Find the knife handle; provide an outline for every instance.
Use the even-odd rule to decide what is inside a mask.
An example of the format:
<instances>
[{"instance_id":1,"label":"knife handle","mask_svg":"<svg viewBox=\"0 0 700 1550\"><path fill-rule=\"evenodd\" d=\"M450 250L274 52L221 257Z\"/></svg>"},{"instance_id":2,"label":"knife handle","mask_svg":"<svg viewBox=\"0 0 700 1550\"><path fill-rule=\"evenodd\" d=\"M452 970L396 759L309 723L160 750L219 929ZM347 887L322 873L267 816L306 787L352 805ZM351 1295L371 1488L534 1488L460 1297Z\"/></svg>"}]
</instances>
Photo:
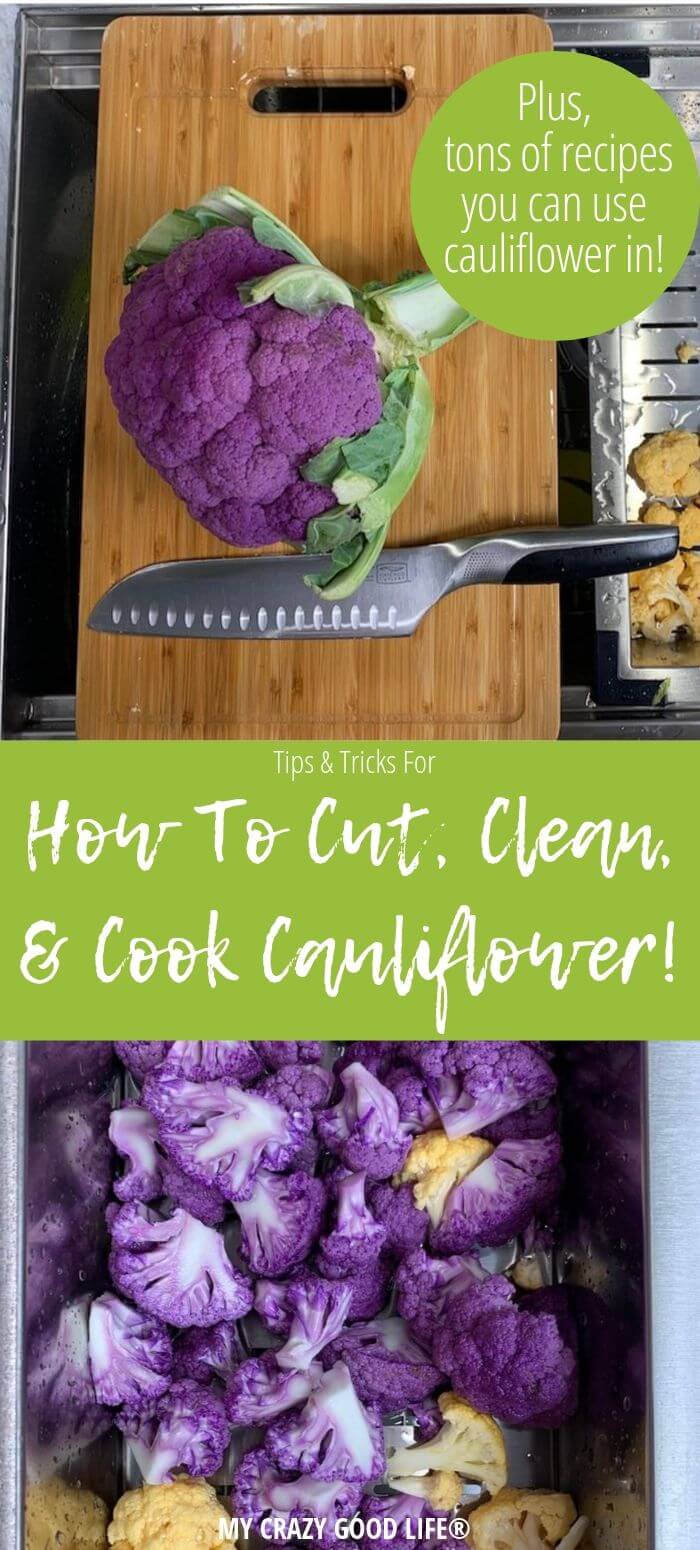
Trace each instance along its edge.
<instances>
[{"instance_id":1,"label":"knife handle","mask_svg":"<svg viewBox=\"0 0 700 1550\"><path fill-rule=\"evenodd\" d=\"M569 529L555 528L516 528L457 542L452 546L456 559L452 588L479 584L541 584L583 580L631 572L661 564L675 557L679 546L679 528L673 524L601 523Z\"/></svg>"}]
</instances>

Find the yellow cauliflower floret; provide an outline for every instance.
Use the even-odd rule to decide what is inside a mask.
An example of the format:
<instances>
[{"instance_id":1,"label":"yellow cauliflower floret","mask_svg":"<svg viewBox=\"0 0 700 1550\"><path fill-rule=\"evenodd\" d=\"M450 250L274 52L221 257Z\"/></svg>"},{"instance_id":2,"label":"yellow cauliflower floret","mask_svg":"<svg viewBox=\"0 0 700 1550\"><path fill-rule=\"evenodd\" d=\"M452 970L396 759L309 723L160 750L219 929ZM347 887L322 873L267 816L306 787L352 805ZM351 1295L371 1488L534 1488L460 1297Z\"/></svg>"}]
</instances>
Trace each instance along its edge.
<instances>
[{"instance_id":1,"label":"yellow cauliflower floret","mask_svg":"<svg viewBox=\"0 0 700 1550\"><path fill-rule=\"evenodd\" d=\"M630 466L635 479L646 492L654 496L690 498L700 493L700 437L697 433L685 430L671 430L650 437L632 452Z\"/></svg>"},{"instance_id":2,"label":"yellow cauliflower floret","mask_svg":"<svg viewBox=\"0 0 700 1550\"><path fill-rule=\"evenodd\" d=\"M490 1495L495 1495L505 1484L507 1476L505 1445L501 1430L493 1418L477 1411L456 1393L448 1391L439 1396L438 1403L443 1419L443 1425L435 1437L426 1443L396 1449L387 1460L387 1475L392 1486L399 1491L424 1496L435 1506L455 1507L461 1501L461 1480L478 1481ZM438 1501L430 1492L430 1479L441 1473L452 1478L451 1488L447 1478L435 1487L444 1500ZM421 1472L430 1471L428 1477Z\"/></svg>"},{"instance_id":3,"label":"yellow cauliflower floret","mask_svg":"<svg viewBox=\"0 0 700 1550\"><path fill-rule=\"evenodd\" d=\"M90 1491L70 1485L57 1477L31 1484L28 1488L25 1503L25 1550L106 1550L108 1510L104 1502Z\"/></svg>"},{"instance_id":4,"label":"yellow cauliflower floret","mask_svg":"<svg viewBox=\"0 0 700 1550\"><path fill-rule=\"evenodd\" d=\"M450 1139L443 1132L429 1132L416 1136L401 1170L395 1179L396 1183L412 1183L415 1203L420 1209L426 1209L433 1225L439 1225L447 1196L452 1188L491 1154L493 1147L489 1142L473 1136Z\"/></svg>"},{"instance_id":5,"label":"yellow cauliflower floret","mask_svg":"<svg viewBox=\"0 0 700 1550\"><path fill-rule=\"evenodd\" d=\"M681 632L700 639L700 555L679 552L674 559L645 571L633 573L630 577L630 603L632 632L648 639L668 644ZM700 544L700 506L694 503L679 512L654 502L642 515L641 521L652 523L675 523L679 526L681 550Z\"/></svg>"},{"instance_id":6,"label":"yellow cauliflower floret","mask_svg":"<svg viewBox=\"0 0 700 1550\"><path fill-rule=\"evenodd\" d=\"M534 1290L541 1289L545 1283L541 1264L535 1254L520 1257L507 1273L516 1286L523 1290Z\"/></svg>"},{"instance_id":7,"label":"yellow cauliflower floret","mask_svg":"<svg viewBox=\"0 0 700 1550\"><path fill-rule=\"evenodd\" d=\"M108 1532L109 1545L115 1550L219 1550L228 1541L222 1537L222 1525L230 1526L231 1519L212 1488L206 1481L181 1478L170 1484L148 1485L126 1493L117 1504Z\"/></svg>"},{"instance_id":8,"label":"yellow cauliflower floret","mask_svg":"<svg viewBox=\"0 0 700 1550\"><path fill-rule=\"evenodd\" d=\"M520 1490L508 1488L501 1491L493 1500L474 1510L469 1516L472 1550L551 1550L573 1550L582 1543L588 1526L586 1518L578 1518L572 1497L559 1492Z\"/></svg>"}]
</instances>

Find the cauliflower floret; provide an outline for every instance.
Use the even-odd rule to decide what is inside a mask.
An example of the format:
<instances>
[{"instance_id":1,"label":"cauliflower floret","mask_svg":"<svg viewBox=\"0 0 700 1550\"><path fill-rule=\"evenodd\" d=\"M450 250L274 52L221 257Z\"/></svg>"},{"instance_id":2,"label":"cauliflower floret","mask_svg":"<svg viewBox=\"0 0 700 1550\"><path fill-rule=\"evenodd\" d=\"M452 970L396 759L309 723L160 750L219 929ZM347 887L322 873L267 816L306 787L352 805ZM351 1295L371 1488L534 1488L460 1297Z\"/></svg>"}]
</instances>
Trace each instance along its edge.
<instances>
[{"instance_id":1,"label":"cauliflower floret","mask_svg":"<svg viewBox=\"0 0 700 1550\"><path fill-rule=\"evenodd\" d=\"M106 1550L108 1510L104 1502L90 1491L71 1485L56 1477L31 1484L28 1488L25 1505L25 1550Z\"/></svg>"},{"instance_id":2,"label":"cauliflower floret","mask_svg":"<svg viewBox=\"0 0 700 1550\"><path fill-rule=\"evenodd\" d=\"M202 1480L194 1481L179 1479L170 1484L146 1486L125 1493L117 1504L108 1532L108 1541L113 1550L219 1550L223 1542L222 1527L230 1528L230 1517L211 1486Z\"/></svg>"},{"instance_id":3,"label":"cauliflower floret","mask_svg":"<svg viewBox=\"0 0 700 1550\"><path fill-rule=\"evenodd\" d=\"M461 1500L463 1479L480 1482L492 1497L504 1487L507 1477L505 1445L500 1428L492 1417L478 1412L456 1393L448 1391L439 1396L438 1405L444 1421L437 1435L425 1444L399 1448L388 1458L387 1477L393 1488L402 1493L426 1496L436 1507L455 1508ZM427 1478L420 1473L426 1470L432 1472Z\"/></svg>"},{"instance_id":4,"label":"cauliflower floret","mask_svg":"<svg viewBox=\"0 0 700 1550\"><path fill-rule=\"evenodd\" d=\"M671 430L650 437L632 452L630 463L631 472L639 485L650 495L688 499L700 493L700 436L695 432L684 430Z\"/></svg>"},{"instance_id":5,"label":"cauliflower floret","mask_svg":"<svg viewBox=\"0 0 700 1550\"><path fill-rule=\"evenodd\" d=\"M630 575L630 600L632 632L648 639L668 644L682 631L700 639L700 556L685 552L700 543L700 505L694 503L681 511L674 511L655 502L643 513L641 521L652 523L677 523L680 530L680 551L673 559L659 566Z\"/></svg>"},{"instance_id":6,"label":"cauliflower floret","mask_svg":"<svg viewBox=\"0 0 700 1550\"><path fill-rule=\"evenodd\" d=\"M506 1488L491 1501L479 1507L470 1514L470 1543L474 1550L547 1550L550 1546L560 1550L573 1550L581 1544L588 1525L586 1519L577 1517L573 1499L566 1494L549 1491L535 1491Z\"/></svg>"},{"instance_id":7,"label":"cauliflower floret","mask_svg":"<svg viewBox=\"0 0 700 1550\"><path fill-rule=\"evenodd\" d=\"M521 1256L516 1262L508 1273L510 1278L519 1289L527 1291L532 1291L541 1289L545 1285L541 1263L535 1254Z\"/></svg>"},{"instance_id":8,"label":"cauliflower floret","mask_svg":"<svg viewBox=\"0 0 700 1550\"><path fill-rule=\"evenodd\" d=\"M416 1206L426 1209L432 1225L437 1226L441 1219L447 1197L451 1189L472 1171L493 1152L493 1145L479 1137L465 1136L452 1140L441 1132L430 1132L416 1137L395 1182L399 1184L412 1183Z\"/></svg>"}]
</instances>

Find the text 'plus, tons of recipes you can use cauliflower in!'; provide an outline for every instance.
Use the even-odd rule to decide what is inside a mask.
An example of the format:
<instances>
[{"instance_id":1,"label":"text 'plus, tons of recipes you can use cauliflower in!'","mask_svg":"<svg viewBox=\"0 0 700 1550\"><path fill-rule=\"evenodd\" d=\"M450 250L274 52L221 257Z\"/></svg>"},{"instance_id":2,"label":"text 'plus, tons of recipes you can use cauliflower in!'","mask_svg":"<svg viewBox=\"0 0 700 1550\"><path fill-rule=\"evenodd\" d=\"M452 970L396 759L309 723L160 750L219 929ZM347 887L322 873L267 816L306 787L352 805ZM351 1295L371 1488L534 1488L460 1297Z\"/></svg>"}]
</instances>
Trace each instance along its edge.
<instances>
[{"instance_id":1,"label":"text 'plus, tons of recipes you can use cauliflower in!'","mask_svg":"<svg viewBox=\"0 0 700 1550\"><path fill-rule=\"evenodd\" d=\"M410 1549L416 1543L438 1544L460 1519L475 1550L573 1550L584 1543L588 1525L566 1493L524 1489L510 1479L504 1427L555 1428L576 1414L590 1306L564 1287L546 1284L547 1249L563 1183L556 1072L546 1047L532 1042L356 1042L337 1054L315 1041L234 1041L121 1042L121 1101L109 1121L115 1158L114 1201L107 1207L111 1286L93 1299L89 1312L89 1362L94 1401L108 1408L129 1452L131 1485L110 1516L98 1501L89 1533L45 1543L90 1550L206 1550L253 1532L276 1541L310 1539L328 1550L349 1540Z\"/></svg>"}]
</instances>

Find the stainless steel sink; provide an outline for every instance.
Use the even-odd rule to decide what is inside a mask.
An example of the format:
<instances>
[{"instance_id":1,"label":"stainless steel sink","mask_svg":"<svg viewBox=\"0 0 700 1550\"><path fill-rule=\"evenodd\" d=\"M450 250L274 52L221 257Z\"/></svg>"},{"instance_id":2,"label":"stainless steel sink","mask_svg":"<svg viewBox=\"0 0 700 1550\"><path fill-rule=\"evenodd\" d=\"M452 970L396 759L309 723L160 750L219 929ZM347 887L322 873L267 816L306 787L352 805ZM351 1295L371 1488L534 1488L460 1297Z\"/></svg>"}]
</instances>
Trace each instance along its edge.
<instances>
[{"instance_id":1,"label":"stainless steel sink","mask_svg":"<svg viewBox=\"0 0 700 1550\"><path fill-rule=\"evenodd\" d=\"M552 1252L555 1277L576 1288L587 1321L583 1355L585 1377L580 1419L557 1433L509 1432L507 1444L514 1484L568 1488L591 1519L590 1550L669 1550L696 1545L700 1508L700 1478L696 1458L700 1405L700 1325L696 1307L700 1270L700 1221L695 1144L700 1103L700 1043L641 1044L623 1041L558 1045L567 1181L560 1228ZM85 1301L106 1283L104 1207L109 1196L111 1159L106 1127L116 1084L110 1044L87 1042L0 1045L0 1077L5 1142L0 1151L0 1327L4 1333L0 1350L0 1543L4 1550L21 1550L23 1480L58 1471L113 1502L126 1482L121 1442L106 1413L87 1401L81 1381L85 1362L84 1319Z\"/></svg>"}]
</instances>

